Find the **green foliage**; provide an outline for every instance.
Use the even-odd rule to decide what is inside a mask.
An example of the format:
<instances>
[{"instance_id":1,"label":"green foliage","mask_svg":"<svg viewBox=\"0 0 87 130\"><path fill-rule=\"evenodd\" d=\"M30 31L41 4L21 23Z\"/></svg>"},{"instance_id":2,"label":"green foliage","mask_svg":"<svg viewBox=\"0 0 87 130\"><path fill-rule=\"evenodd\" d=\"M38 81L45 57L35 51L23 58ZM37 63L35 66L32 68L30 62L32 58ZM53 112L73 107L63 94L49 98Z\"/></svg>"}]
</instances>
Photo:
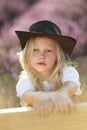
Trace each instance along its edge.
<instances>
[{"instance_id":1,"label":"green foliage","mask_svg":"<svg viewBox=\"0 0 87 130\"><path fill-rule=\"evenodd\" d=\"M12 75L6 74L0 77L0 106L1 110L3 108L9 108L21 106L19 104L19 100L16 96L16 90L15 85L16 87L16 81L14 80L13 79L11 76Z\"/></svg>"}]
</instances>

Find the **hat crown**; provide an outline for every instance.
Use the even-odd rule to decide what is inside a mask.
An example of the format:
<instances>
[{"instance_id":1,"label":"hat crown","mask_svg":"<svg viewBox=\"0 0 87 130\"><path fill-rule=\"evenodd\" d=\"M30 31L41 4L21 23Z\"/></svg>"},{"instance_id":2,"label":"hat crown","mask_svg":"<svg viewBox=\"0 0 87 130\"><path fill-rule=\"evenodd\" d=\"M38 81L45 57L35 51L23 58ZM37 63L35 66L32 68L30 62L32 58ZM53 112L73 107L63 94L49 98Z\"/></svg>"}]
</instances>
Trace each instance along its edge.
<instances>
[{"instance_id":1,"label":"hat crown","mask_svg":"<svg viewBox=\"0 0 87 130\"><path fill-rule=\"evenodd\" d=\"M50 21L44 20L42 21L37 22L30 26L29 30L30 32L34 32L41 33L49 35L61 35L61 31L59 27L54 23Z\"/></svg>"}]
</instances>

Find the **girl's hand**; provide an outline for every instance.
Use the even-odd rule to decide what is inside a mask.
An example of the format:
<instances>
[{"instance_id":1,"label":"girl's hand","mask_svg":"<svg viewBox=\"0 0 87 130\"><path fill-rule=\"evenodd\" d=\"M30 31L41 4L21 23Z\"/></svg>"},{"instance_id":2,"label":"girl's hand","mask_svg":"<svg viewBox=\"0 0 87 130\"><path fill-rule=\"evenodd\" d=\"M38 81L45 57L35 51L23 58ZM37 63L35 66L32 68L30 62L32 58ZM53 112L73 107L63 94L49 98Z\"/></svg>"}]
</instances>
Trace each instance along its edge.
<instances>
[{"instance_id":1,"label":"girl's hand","mask_svg":"<svg viewBox=\"0 0 87 130\"><path fill-rule=\"evenodd\" d=\"M34 104L34 108L37 110L39 115L42 116L49 116L50 114L51 112L52 114L53 108L54 106L52 101L49 99L41 101L40 101Z\"/></svg>"},{"instance_id":2,"label":"girl's hand","mask_svg":"<svg viewBox=\"0 0 87 130\"><path fill-rule=\"evenodd\" d=\"M52 93L48 93L46 98L45 94L44 97L44 99L39 101L34 104L34 108L38 111L39 115L43 116L47 116L51 114L53 111L53 110L57 112L68 113L70 113L75 107L75 105L71 99L65 95L59 92L50 92Z\"/></svg>"},{"instance_id":3,"label":"girl's hand","mask_svg":"<svg viewBox=\"0 0 87 130\"><path fill-rule=\"evenodd\" d=\"M55 111L65 113L70 113L75 107L75 105L72 100L68 97L67 97L61 93L59 92L54 92L52 96L51 94L51 99L54 104Z\"/></svg>"}]
</instances>

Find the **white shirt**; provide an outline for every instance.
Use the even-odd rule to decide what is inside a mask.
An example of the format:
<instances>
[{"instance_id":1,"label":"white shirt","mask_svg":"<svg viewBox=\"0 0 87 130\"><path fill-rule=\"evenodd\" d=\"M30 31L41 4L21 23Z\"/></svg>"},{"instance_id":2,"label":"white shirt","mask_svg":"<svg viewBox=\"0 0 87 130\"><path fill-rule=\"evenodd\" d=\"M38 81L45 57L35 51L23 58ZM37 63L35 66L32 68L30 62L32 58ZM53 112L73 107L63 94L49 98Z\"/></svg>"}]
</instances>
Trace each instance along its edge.
<instances>
[{"instance_id":1,"label":"white shirt","mask_svg":"<svg viewBox=\"0 0 87 130\"><path fill-rule=\"evenodd\" d=\"M62 83L63 83L67 81L72 81L76 83L78 87L75 93L75 95L81 95L82 93L80 89L80 86L79 75L75 68L73 67L67 66L63 68L63 69ZM22 76L19 80L16 86L16 88L17 96L21 98L24 92L27 92L25 91L30 90L35 91L35 87L34 86L31 82L27 76ZM48 81L44 81L43 84L44 82L44 91L50 91L50 83L49 85Z\"/></svg>"}]
</instances>

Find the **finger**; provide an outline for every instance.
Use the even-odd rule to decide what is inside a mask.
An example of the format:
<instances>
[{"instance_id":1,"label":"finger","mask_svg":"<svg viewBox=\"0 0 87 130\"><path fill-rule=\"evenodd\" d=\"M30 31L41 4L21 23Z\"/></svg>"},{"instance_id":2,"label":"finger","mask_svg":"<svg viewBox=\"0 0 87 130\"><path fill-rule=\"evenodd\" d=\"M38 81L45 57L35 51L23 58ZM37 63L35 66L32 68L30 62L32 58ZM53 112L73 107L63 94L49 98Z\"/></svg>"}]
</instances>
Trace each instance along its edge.
<instances>
[{"instance_id":1,"label":"finger","mask_svg":"<svg viewBox=\"0 0 87 130\"><path fill-rule=\"evenodd\" d=\"M48 101L43 101L45 102L40 102L34 105L34 107L37 111L40 116L48 116L51 112L52 114L53 109L53 105L52 102Z\"/></svg>"},{"instance_id":2,"label":"finger","mask_svg":"<svg viewBox=\"0 0 87 130\"><path fill-rule=\"evenodd\" d=\"M58 112L63 112L63 108L64 110L62 101L59 101L55 103L55 111Z\"/></svg>"},{"instance_id":3,"label":"finger","mask_svg":"<svg viewBox=\"0 0 87 130\"><path fill-rule=\"evenodd\" d=\"M62 103L63 111L62 111L65 115L67 113L71 113L72 108L68 102L64 102Z\"/></svg>"},{"instance_id":4,"label":"finger","mask_svg":"<svg viewBox=\"0 0 87 130\"><path fill-rule=\"evenodd\" d=\"M47 101L46 103L45 101L43 112L44 116L49 116L50 114L51 112L52 114L53 108L53 103L51 101Z\"/></svg>"},{"instance_id":5,"label":"finger","mask_svg":"<svg viewBox=\"0 0 87 130\"><path fill-rule=\"evenodd\" d=\"M68 104L70 112L71 112L71 111L76 109L76 108L75 104L72 100L68 102Z\"/></svg>"},{"instance_id":6,"label":"finger","mask_svg":"<svg viewBox=\"0 0 87 130\"><path fill-rule=\"evenodd\" d=\"M63 102L64 113L71 113L75 108L75 106L72 100L68 100L68 101Z\"/></svg>"}]
</instances>

